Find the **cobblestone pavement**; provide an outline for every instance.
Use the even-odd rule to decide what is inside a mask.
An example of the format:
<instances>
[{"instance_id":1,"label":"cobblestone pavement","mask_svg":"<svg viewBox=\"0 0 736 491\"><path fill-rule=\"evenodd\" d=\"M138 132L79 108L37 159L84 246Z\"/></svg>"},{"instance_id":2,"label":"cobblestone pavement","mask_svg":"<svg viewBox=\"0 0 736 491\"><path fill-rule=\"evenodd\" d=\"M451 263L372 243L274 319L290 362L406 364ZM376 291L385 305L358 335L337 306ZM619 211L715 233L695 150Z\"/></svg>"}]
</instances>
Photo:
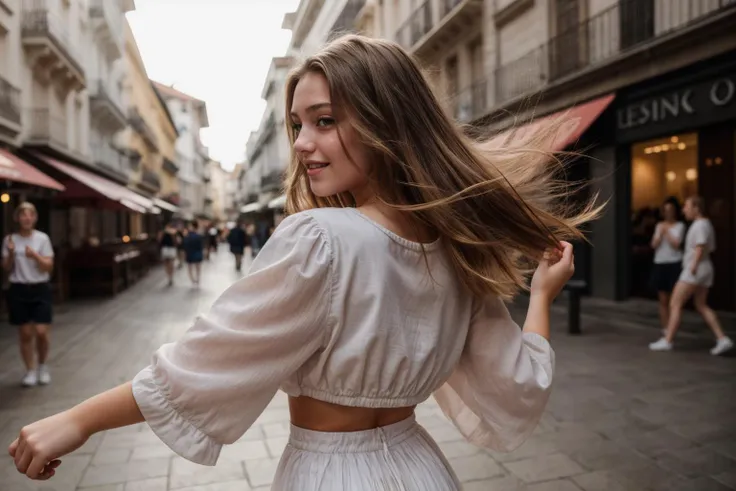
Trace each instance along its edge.
<instances>
[{"instance_id":1,"label":"cobblestone pavement","mask_svg":"<svg viewBox=\"0 0 736 491\"><path fill-rule=\"evenodd\" d=\"M469 491L630 491L645 490L710 491L736 489L736 361L732 358L712 358L707 351L712 341L701 335L686 335L673 353L650 353L645 347L658 333L624 320L617 324L614 310L606 322L585 321L583 336L571 337L564 333L564 312L556 312L553 344L557 354L557 379L552 399L535 434L521 448L510 454L487 453L464 442L431 400L418 408L418 417L439 443ZM149 359L153 350L164 342L177 338L188 326L194 315L206 309L218 294L237 277L225 250L213 262L204 264L202 287L192 289L182 269L173 288L167 288L160 268L115 299L69 305L58 317L53 335L52 386L22 390L18 385L21 375L13 329L0 325L0 444L9 444L23 424L66 408L91 395L131 378ZM0 491L42 490L47 491L239 491L268 489L280 454L287 438L288 416L286 396L279 394L249 432L237 443L224 449L220 463L212 468L192 464L176 456L143 424L94 436L83 448L66 458L55 479L45 483L31 483L15 471L9 458L0 456Z\"/></svg>"}]
</instances>

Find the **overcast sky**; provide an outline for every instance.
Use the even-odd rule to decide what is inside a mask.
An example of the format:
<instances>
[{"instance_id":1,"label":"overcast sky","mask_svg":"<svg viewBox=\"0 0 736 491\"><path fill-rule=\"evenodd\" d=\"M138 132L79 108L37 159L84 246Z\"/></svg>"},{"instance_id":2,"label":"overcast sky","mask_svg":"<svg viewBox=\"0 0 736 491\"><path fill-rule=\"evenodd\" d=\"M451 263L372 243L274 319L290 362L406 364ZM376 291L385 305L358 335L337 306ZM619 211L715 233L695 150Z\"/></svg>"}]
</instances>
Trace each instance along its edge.
<instances>
[{"instance_id":1,"label":"overcast sky","mask_svg":"<svg viewBox=\"0 0 736 491\"><path fill-rule=\"evenodd\" d=\"M206 101L211 128L202 131L203 143L209 147L212 159L221 161L226 170L244 159L245 145L250 131L257 129L265 104L260 95L272 57L285 55L291 35L290 31L280 29L284 14L297 8L299 0L136 0L136 11L128 13L128 18L137 41L149 77L165 84L173 84L179 90Z\"/></svg>"}]
</instances>

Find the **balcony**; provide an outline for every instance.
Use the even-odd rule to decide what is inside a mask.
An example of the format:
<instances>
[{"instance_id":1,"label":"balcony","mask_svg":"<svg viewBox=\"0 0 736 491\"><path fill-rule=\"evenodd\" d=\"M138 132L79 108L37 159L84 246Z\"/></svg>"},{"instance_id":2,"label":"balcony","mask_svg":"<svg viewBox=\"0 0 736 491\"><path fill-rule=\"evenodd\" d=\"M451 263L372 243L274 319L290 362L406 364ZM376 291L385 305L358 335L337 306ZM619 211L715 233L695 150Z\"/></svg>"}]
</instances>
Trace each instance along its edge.
<instances>
[{"instance_id":1,"label":"balcony","mask_svg":"<svg viewBox=\"0 0 736 491\"><path fill-rule=\"evenodd\" d=\"M90 145L94 164L99 168L116 177L117 179L127 181L130 170L129 158L115 148L108 142L97 142Z\"/></svg>"},{"instance_id":2,"label":"balcony","mask_svg":"<svg viewBox=\"0 0 736 491\"><path fill-rule=\"evenodd\" d=\"M481 25L483 17L483 0L425 0L425 2L412 12L409 17L397 30L396 40L420 59L428 58L454 44L458 37L466 33L471 28Z\"/></svg>"},{"instance_id":3,"label":"balcony","mask_svg":"<svg viewBox=\"0 0 736 491\"><path fill-rule=\"evenodd\" d=\"M20 96L20 90L12 85L4 78L0 77L0 136L4 135L14 139L17 136L21 129Z\"/></svg>"},{"instance_id":4,"label":"balcony","mask_svg":"<svg viewBox=\"0 0 736 491\"><path fill-rule=\"evenodd\" d=\"M283 186L283 181L284 179L283 172L279 171L273 171L266 175L261 178L260 185L260 192L280 191Z\"/></svg>"},{"instance_id":5,"label":"balcony","mask_svg":"<svg viewBox=\"0 0 736 491\"><path fill-rule=\"evenodd\" d=\"M29 109L26 115L26 122L27 128L26 143L30 145L42 145L52 147L64 151L69 151L68 136L66 122L63 117L52 115L48 109Z\"/></svg>"},{"instance_id":6,"label":"balcony","mask_svg":"<svg viewBox=\"0 0 736 491\"><path fill-rule=\"evenodd\" d=\"M355 23L358 15L365 5L367 0L347 0L346 4L336 20L333 24L328 35L328 40L350 32L355 32Z\"/></svg>"},{"instance_id":7,"label":"balcony","mask_svg":"<svg viewBox=\"0 0 736 491\"><path fill-rule=\"evenodd\" d=\"M135 132L139 134L149 147L152 150L158 151L158 140L156 135L152 128L147 123L136 107L130 107L128 113L128 122Z\"/></svg>"},{"instance_id":8,"label":"balcony","mask_svg":"<svg viewBox=\"0 0 736 491\"><path fill-rule=\"evenodd\" d=\"M164 157L163 160L162 169L166 172L173 176L177 175L179 171L179 166L177 166L174 162L169 159Z\"/></svg>"},{"instance_id":9,"label":"balcony","mask_svg":"<svg viewBox=\"0 0 736 491\"><path fill-rule=\"evenodd\" d=\"M90 99L90 112L93 119L100 125L108 128L113 132L123 129L127 123L124 111L120 103L118 98L113 96L113 92L109 90L107 85L104 80L91 80L88 88Z\"/></svg>"},{"instance_id":10,"label":"balcony","mask_svg":"<svg viewBox=\"0 0 736 491\"><path fill-rule=\"evenodd\" d=\"M301 48L303 42L312 28L326 0L305 0L299 3L301 7L302 3L304 6L301 10L296 12L296 17L292 31L292 43L294 47L298 49Z\"/></svg>"},{"instance_id":11,"label":"balcony","mask_svg":"<svg viewBox=\"0 0 736 491\"><path fill-rule=\"evenodd\" d=\"M29 59L29 64L38 78L43 82L47 83L51 81L57 82L64 92L83 89L86 85L84 70L82 64L82 58L71 43L64 20L52 14L46 0L23 0L23 6L21 32L23 46Z\"/></svg>"},{"instance_id":12,"label":"balcony","mask_svg":"<svg viewBox=\"0 0 736 491\"><path fill-rule=\"evenodd\" d=\"M459 92L452 100L452 114L457 121L464 123L469 123L483 116L488 111L488 99L489 89L487 80L480 80L464 90Z\"/></svg>"},{"instance_id":13,"label":"balcony","mask_svg":"<svg viewBox=\"0 0 736 491\"><path fill-rule=\"evenodd\" d=\"M93 31L95 36L102 47L109 61L113 61L123 56L124 34L123 36L124 14L120 9L117 1L103 0L91 0L89 8L89 14Z\"/></svg>"},{"instance_id":14,"label":"balcony","mask_svg":"<svg viewBox=\"0 0 736 491\"><path fill-rule=\"evenodd\" d=\"M631 61L634 55L679 38L682 44L687 44L681 36L698 31L705 35L704 26L719 23L725 30L736 21L736 2L732 0L672 0L666 3L635 0L622 0L613 6L555 37L519 58L501 66L495 72L495 105L502 105L547 88L552 85L567 81L618 62ZM626 66L619 66L616 71L627 70ZM650 53L643 57L649 59L655 55Z\"/></svg>"},{"instance_id":15,"label":"balcony","mask_svg":"<svg viewBox=\"0 0 736 491\"><path fill-rule=\"evenodd\" d=\"M160 190L161 184L159 175L155 172L149 169L144 167L142 171L140 184L147 190L155 194Z\"/></svg>"}]
</instances>

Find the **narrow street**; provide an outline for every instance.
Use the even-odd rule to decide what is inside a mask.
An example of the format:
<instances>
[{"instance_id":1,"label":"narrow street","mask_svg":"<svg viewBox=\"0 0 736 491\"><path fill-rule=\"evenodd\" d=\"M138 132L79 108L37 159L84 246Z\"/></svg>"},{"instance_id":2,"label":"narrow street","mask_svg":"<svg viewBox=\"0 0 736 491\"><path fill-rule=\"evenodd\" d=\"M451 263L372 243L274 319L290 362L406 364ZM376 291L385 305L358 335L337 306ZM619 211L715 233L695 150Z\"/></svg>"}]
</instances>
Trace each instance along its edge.
<instances>
[{"instance_id":1,"label":"narrow street","mask_svg":"<svg viewBox=\"0 0 736 491\"><path fill-rule=\"evenodd\" d=\"M714 358L707 353L712 341L704 336L687 336L673 353L649 353L646 345L656 334L649 328L608 321L603 327L586 323L584 336L570 337L565 332L565 316L556 312L554 341L557 357L556 387L547 411L533 437L512 454L487 453L464 442L431 400L419 407L418 417L442 447L468 491L636 491L640 490L711 491L736 489L736 361L732 358ZM230 256L223 247L213 261L204 263L202 287L191 288L185 270L178 270L175 286L166 287L162 268L157 268L140 283L114 299L68 305L56 316L53 334L52 385L24 390L18 385L22 375L13 329L5 324L0 329L0 445L9 444L23 424L78 403L82 399L133 377L160 344L177 338L187 328L195 315L205 310L225 287L237 278ZM224 449L220 462L213 468L198 466L175 456L144 424L94 436L84 447L65 459L54 480L34 484L16 472L9 457L0 458L0 491L90 491L230 491L267 490L288 434L287 397L280 392L262 416L239 442Z\"/></svg>"}]
</instances>

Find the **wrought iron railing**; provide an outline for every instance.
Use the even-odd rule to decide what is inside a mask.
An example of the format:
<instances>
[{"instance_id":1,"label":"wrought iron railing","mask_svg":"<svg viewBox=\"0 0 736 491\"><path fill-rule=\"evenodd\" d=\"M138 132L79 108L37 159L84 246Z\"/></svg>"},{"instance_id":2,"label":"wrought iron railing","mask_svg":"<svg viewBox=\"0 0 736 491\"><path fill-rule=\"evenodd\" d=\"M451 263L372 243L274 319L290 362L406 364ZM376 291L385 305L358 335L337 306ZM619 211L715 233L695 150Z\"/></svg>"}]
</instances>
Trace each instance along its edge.
<instances>
[{"instance_id":1,"label":"wrought iron railing","mask_svg":"<svg viewBox=\"0 0 736 491\"><path fill-rule=\"evenodd\" d=\"M703 21L710 17L728 9L736 9L736 0L671 0L664 2L641 0L621 0L616 4L570 29L557 35L544 44L528 52L519 58L501 66L495 71L496 103L502 103L520 96L538 91L548 84L581 71L586 68L608 60L627 51Z\"/></svg>"},{"instance_id":2,"label":"wrought iron railing","mask_svg":"<svg viewBox=\"0 0 736 491\"><path fill-rule=\"evenodd\" d=\"M147 168L142 168L141 181L150 187L159 190L161 184L159 175L155 172Z\"/></svg>"},{"instance_id":3,"label":"wrought iron railing","mask_svg":"<svg viewBox=\"0 0 736 491\"><path fill-rule=\"evenodd\" d=\"M116 149L108 142L98 140L90 144L93 161L99 166L112 171L118 174L126 176L130 170L130 161L128 157Z\"/></svg>"},{"instance_id":4,"label":"wrought iron railing","mask_svg":"<svg viewBox=\"0 0 736 491\"><path fill-rule=\"evenodd\" d=\"M165 157L164 156L162 166L163 170L173 175L176 175L179 171L179 166L171 160Z\"/></svg>"},{"instance_id":5,"label":"wrought iron railing","mask_svg":"<svg viewBox=\"0 0 736 491\"><path fill-rule=\"evenodd\" d=\"M23 37L47 37L75 68L80 73L84 73L81 56L75 48L62 19L52 13L49 4L49 0L24 0L22 3L23 9L22 16L21 33Z\"/></svg>"},{"instance_id":6,"label":"wrought iron railing","mask_svg":"<svg viewBox=\"0 0 736 491\"><path fill-rule=\"evenodd\" d=\"M28 128L27 137L29 141L44 143L52 143L68 149L68 138L66 122L63 117L52 115L49 109L34 108L28 110L26 114L27 119L26 122Z\"/></svg>"},{"instance_id":7,"label":"wrought iron railing","mask_svg":"<svg viewBox=\"0 0 736 491\"><path fill-rule=\"evenodd\" d=\"M0 76L0 117L10 121L19 125L21 123L20 100L20 90L12 85L6 80Z\"/></svg>"},{"instance_id":8,"label":"wrought iron railing","mask_svg":"<svg viewBox=\"0 0 736 491\"><path fill-rule=\"evenodd\" d=\"M407 20L401 25L397 31L396 36L397 41L405 47L409 48L416 44L423 36L430 32L434 24L432 12L432 0L425 0L425 2L412 12Z\"/></svg>"},{"instance_id":9,"label":"wrought iron railing","mask_svg":"<svg viewBox=\"0 0 736 491\"><path fill-rule=\"evenodd\" d=\"M123 107L120 101L109 88L108 84L103 79L97 79L90 82L88 85L89 94L92 102L101 102L109 105L121 120L126 120Z\"/></svg>"},{"instance_id":10,"label":"wrought iron railing","mask_svg":"<svg viewBox=\"0 0 736 491\"><path fill-rule=\"evenodd\" d=\"M128 121L132 128L138 133L154 148L158 148L158 140L155 133L142 116L136 107L130 107L128 113Z\"/></svg>"},{"instance_id":11,"label":"wrought iron railing","mask_svg":"<svg viewBox=\"0 0 736 491\"><path fill-rule=\"evenodd\" d=\"M366 5L366 0L347 0L347 2L336 20L330 29L328 38L332 38L343 34L347 32L353 32L356 18L360 11Z\"/></svg>"},{"instance_id":12,"label":"wrought iron railing","mask_svg":"<svg viewBox=\"0 0 736 491\"><path fill-rule=\"evenodd\" d=\"M450 13L457 6L465 0L440 0L440 16L441 16L440 20Z\"/></svg>"},{"instance_id":13,"label":"wrought iron railing","mask_svg":"<svg viewBox=\"0 0 736 491\"><path fill-rule=\"evenodd\" d=\"M488 80L479 80L464 90L460 92L454 97L452 103L453 115L458 121L465 122L469 122L482 116L486 113L488 106Z\"/></svg>"},{"instance_id":14,"label":"wrought iron railing","mask_svg":"<svg viewBox=\"0 0 736 491\"><path fill-rule=\"evenodd\" d=\"M278 171L273 171L266 175L261 178L261 191L264 192L271 191L280 190L283 185L283 181L284 177L282 172Z\"/></svg>"}]
</instances>

